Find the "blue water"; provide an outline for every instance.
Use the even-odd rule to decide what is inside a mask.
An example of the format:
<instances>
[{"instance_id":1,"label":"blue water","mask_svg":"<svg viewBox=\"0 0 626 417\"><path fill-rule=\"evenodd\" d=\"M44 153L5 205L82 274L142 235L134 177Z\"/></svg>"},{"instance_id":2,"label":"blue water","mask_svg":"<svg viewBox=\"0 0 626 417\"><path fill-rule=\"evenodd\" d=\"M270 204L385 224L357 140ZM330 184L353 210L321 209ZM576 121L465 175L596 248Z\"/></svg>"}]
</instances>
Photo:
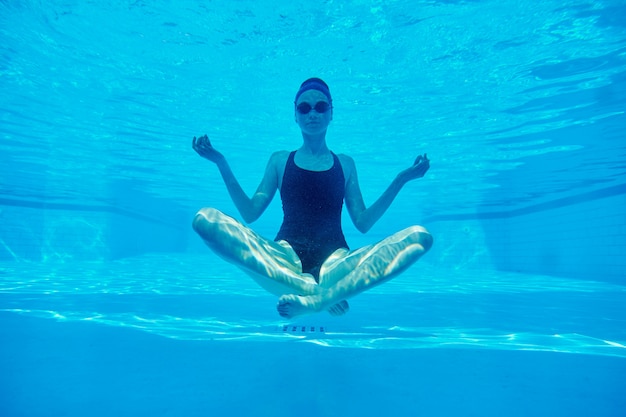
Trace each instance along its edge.
<instances>
[{"instance_id":1,"label":"blue water","mask_svg":"<svg viewBox=\"0 0 626 417\"><path fill-rule=\"evenodd\" d=\"M254 1L160 1L150 2L0 1L0 416L276 415L323 416L411 415L430 416L621 416L626 406L622 377L626 371L626 271L621 257L626 235L624 218L606 234L617 264L599 266L596 274L581 277L559 272L550 256L527 270L503 270L494 258L494 235L480 222L583 206L585 202L623 201L626 148L626 7L623 1L330 1L314 2ZM345 234L352 247L368 244L410 224L425 224L436 236L432 252L397 279L351 300L349 315L337 318L322 314L286 322L275 313L276 299L207 250L189 228L195 210L209 205L236 214L216 169L191 151L191 137L206 133L226 156L245 190L253 192L273 150L298 148L301 134L293 120L292 98L300 83L311 75L324 78L333 92L334 116L327 139L331 148L355 158L366 203L371 203L418 154L428 153L432 163L426 178L409 184L370 233L362 237L345 217ZM276 198L254 230L273 237L280 223L280 202ZM621 217L608 202L598 215ZM590 246L584 256L598 256Z\"/></svg>"}]
</instances>

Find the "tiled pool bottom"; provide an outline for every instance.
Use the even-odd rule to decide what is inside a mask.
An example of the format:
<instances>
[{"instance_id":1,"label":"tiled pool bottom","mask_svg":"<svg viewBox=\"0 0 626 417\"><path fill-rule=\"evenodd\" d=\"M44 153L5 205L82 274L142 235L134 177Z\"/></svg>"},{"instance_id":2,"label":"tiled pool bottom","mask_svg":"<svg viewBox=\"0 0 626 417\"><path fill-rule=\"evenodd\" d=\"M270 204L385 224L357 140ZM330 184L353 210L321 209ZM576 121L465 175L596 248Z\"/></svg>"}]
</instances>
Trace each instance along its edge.
<instances>
[{"instance_id":1,"label":"tiled pool bottom","mask_svg":"<svg viewBox=\"0 0 626 417\"><path fill-rule=\"evenodd\" d=\"M624 288L597 282L474 271L437 271L426 264L413 267L405 276L351 300L351 310L345 317L333 318L326 313L284 322L275 312L275 298L263 292L235 269L212 257L159 255L106 263L9 263L0 265L0 416L49 416L232 415L365 416L373 415L474 416L619 416L626 407L622 378L626 374Z\"/></svg>"},{"instance_id":2,"label":"tiled pool bottom","mask_svg":"<svg viewBox=\"0 0 626 417\"><path fill-rule=\"evenodd\" d=\"M8 416L48 417L57 416L223 416L379 416L576 416L617 417L626 407L622 381L626 371L626 360L618 357L515 350L467 349L329 349L314 344L238 341L178 340L131 329L83 322L64 322L0 312L0 340L2 347L0 358L0 415Z\"/></svg>"}]
</instances>

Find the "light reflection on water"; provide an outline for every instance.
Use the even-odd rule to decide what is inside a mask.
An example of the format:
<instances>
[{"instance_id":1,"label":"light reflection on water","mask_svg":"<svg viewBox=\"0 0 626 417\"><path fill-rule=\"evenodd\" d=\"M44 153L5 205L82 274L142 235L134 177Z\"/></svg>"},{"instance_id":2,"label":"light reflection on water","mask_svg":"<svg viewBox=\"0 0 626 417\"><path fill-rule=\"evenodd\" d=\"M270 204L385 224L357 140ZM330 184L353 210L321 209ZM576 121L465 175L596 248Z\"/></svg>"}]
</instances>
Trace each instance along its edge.
<instances>
[{"instance_id":1,"label":"light reflection on water","mask_svg":"<svg viewBox=\"0 0 626 417\"><path fill-rule=\"evenodd\" d=\"M182 255L152 255L109 262L60 263L56 264L13 262L0 265L0 311L66 322L84 322L133 329L179 340L238 340L272 342L305 342L330 347L382 349L454 348L526 350L549 351L626 357L626 314L622 306L626 295L626 287L599 282L486 271L442 271L424 263L415 266L400 278L350 300L351 310L346 316L337 318L323 313L286 322L275 313L276 298L258 287L242 273L212 256Z\"/></svg>"}]
</instances>

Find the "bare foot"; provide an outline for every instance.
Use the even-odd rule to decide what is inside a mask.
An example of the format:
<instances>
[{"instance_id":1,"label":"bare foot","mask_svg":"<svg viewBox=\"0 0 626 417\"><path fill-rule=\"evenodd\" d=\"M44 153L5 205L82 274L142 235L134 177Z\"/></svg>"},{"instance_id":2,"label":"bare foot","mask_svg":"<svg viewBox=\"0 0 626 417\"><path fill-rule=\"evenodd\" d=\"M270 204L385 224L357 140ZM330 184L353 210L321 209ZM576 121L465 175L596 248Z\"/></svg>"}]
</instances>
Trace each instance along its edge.
<instances>
[{"instance_id":1,"label":"bare foot","mask_svg":"<svg viewBox=\"0 0 626 417\"><path fill-rule=\"evenodd\" d=\"M342 300L342 301L332 306L327 310L331 315L336 316L340 316L346 314L349 310L349 305L347 301L346 300Z\"/></svg>"},{"instance_id":2,"label":"bare foot","mask_svg":"<svg viewBox=\"0 0 626 417\"><path fill-rule=\"evenodd\" d=\"M303 280L299 283L301 284L297 290L302 294L307 295L312 295L321 293L321 288L315 280L314 276L308 273L302 273Z\"/></svg>"},{"instance_id":3,"label":"bare foot","mask_svg":"<svg viewBox=\"0 0 626 417\"><path fill-rule=\"evenodd\" d=\"M321 301L318 296L300 296L292 294L288 294L280 297L277 307L279 315L286 318L292 318L299 315L316 312L320 310Z\"/></svg>"}]
</instances>

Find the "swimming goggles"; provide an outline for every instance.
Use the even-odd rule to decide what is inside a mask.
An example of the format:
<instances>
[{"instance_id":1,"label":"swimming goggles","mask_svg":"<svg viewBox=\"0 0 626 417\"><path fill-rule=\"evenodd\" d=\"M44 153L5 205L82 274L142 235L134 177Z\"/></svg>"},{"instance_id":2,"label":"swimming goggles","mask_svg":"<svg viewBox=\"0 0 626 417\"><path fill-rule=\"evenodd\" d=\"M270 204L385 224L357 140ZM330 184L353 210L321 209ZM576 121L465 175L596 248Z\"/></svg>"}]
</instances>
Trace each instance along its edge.
<instances>
[{"instance_id":1,"label":"swimming goggles","mask_svg":"<svg viewBox=\"0 0 626 417\"><path fill-rule=\"evenodd\" d=\"M301 114L307 114L313 109L318 113L322 114L328 111L330 107L329 103L323 101L319 101L313 106L307 102L303 102L296 106L296 110Z\"/></svg>"}]
</instances>

